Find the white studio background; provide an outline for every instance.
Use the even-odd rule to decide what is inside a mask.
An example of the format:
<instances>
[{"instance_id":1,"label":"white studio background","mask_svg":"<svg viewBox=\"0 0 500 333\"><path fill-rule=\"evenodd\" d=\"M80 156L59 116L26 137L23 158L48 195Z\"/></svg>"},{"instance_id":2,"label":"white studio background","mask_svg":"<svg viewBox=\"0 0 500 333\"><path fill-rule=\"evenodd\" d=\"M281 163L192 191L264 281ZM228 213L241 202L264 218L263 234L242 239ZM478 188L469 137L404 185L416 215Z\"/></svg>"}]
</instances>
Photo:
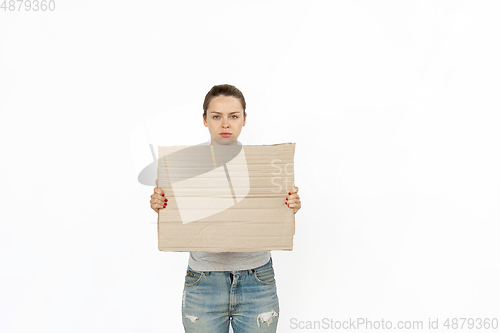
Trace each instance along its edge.
<instances>
[{"instance_id":1,"label":"white studio background","mask_svg":"<svg viewBox=\"0 0 500 333\"><path fill-rule=\"evenodd\" d=\"M156 214L148 207L152 189L137 182L138 171L153 160L147 142L157 145L197 144L208 140L208 130L202 125L202 100L214 84L231 83L242 90L247 100L247 123L239 139L244 145L296 142L295 177L303 207L297 214L293 252L273 252L280 305L279 332L303 331L308 321L357 319L427 321L431 318L492 318L500 314L500 282L498 233L500 190L499 161L500 4L495 1L221 1L56 1L56 11L0 10L0 142L1 146L0 299L0 332L181 332L181 297L188 253L164 253L157 250Z\"/></svg>"}]
</instances>

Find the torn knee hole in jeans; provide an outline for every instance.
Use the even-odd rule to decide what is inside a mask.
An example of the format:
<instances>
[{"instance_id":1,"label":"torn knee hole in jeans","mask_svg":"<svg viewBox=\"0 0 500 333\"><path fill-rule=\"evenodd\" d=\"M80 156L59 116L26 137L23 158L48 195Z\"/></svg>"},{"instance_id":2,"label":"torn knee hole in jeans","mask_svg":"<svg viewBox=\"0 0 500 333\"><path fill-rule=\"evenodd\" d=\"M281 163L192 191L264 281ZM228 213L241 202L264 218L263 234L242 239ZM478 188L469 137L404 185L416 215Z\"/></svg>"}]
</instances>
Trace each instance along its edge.
<instances>
[{"instance_id":1,"label":"torn knee hole in jeans","mask_svg":"<svg viewBox=\"0 0 500 333\"><path fill-rule=\"evenodd\" d=\"M268 326L275 321L273 319L278 317L278 314L273 310L274 311L262 313L258 315L257 319L258 327L262 326L261 325L261 323L265 323Z\"/></svg>"},{"instance_id":2,"label":"torn knee hole in jeans","mask_svg":"<svg viewBox=\"0 0 500 333\"><path fill-rule=\"evenodd\" d=\"M194 323L198 318L198 317L190 315L187 315L184 317L190 320Z\"/></svg>"}]
</instances>

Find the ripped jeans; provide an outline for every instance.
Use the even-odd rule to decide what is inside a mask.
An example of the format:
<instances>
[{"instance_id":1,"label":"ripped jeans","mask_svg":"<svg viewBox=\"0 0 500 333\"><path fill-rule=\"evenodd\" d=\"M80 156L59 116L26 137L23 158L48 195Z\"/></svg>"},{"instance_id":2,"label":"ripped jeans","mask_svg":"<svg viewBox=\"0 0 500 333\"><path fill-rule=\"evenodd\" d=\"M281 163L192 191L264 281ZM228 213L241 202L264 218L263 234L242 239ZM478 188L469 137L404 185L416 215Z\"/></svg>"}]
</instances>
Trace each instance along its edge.
<instances>
[{"instance_id":1,"label":"ripped jeans","mask_svg":"<svg viewBox=\"0 0 500 333\"><path fill-rule=\"evenodd\" d=\"M276 289L272 259L268 263L260 267L248 270L234 271L211 271L203 272L192 270L189 265L186 273L182 304L182 317L185 333L201 332L212 333L228 333L230 321L234 333L267 332L276 332L279 313L279 304Z\"/></svg>"}]
</instances>

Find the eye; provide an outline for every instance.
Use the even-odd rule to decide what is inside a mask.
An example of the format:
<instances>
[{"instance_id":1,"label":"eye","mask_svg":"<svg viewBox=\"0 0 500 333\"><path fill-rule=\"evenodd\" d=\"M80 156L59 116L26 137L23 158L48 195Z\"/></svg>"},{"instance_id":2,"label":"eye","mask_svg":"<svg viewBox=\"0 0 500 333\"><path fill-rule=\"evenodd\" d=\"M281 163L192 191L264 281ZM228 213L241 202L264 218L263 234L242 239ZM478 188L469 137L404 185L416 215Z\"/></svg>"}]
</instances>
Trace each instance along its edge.
<instances>
[{"instance_id":1,"label":"eye","mask_svg":"<svg viewBox=\"0 0 500 333\"><path fill-rule=\"evenodd\" d=\"M216 115L217 116L213 116L214 120L216 117L220 117Z\"/></svg>"},{"instance_id":2,"label":"eye","mask_svg":"<svg viewBox=\"0 0 500 333\"><path fill-rule=\"evenodd\" d=\"M234 118L238 118L238 116L237 115L233 115Z\"/></svg>"}]
</instances>

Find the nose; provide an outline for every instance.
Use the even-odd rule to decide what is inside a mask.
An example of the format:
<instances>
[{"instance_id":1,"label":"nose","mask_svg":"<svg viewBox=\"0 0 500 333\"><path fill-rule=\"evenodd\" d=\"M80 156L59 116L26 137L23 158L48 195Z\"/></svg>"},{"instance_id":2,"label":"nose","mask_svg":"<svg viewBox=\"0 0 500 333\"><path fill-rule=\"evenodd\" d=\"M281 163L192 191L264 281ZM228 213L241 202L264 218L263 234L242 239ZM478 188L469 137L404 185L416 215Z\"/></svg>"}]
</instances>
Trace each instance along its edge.
<instances>
[{"instance_id":1,"label":"nose","mask_svg":"<svg viewBox=\"0 0 500 333\"><path fill-rule=\"evenodd\" d=\"M228 128L229 126L228 120L226 118L224 121L223 119L223 124L221 125L225 128Z\"/></svg>"}]
</instances>

